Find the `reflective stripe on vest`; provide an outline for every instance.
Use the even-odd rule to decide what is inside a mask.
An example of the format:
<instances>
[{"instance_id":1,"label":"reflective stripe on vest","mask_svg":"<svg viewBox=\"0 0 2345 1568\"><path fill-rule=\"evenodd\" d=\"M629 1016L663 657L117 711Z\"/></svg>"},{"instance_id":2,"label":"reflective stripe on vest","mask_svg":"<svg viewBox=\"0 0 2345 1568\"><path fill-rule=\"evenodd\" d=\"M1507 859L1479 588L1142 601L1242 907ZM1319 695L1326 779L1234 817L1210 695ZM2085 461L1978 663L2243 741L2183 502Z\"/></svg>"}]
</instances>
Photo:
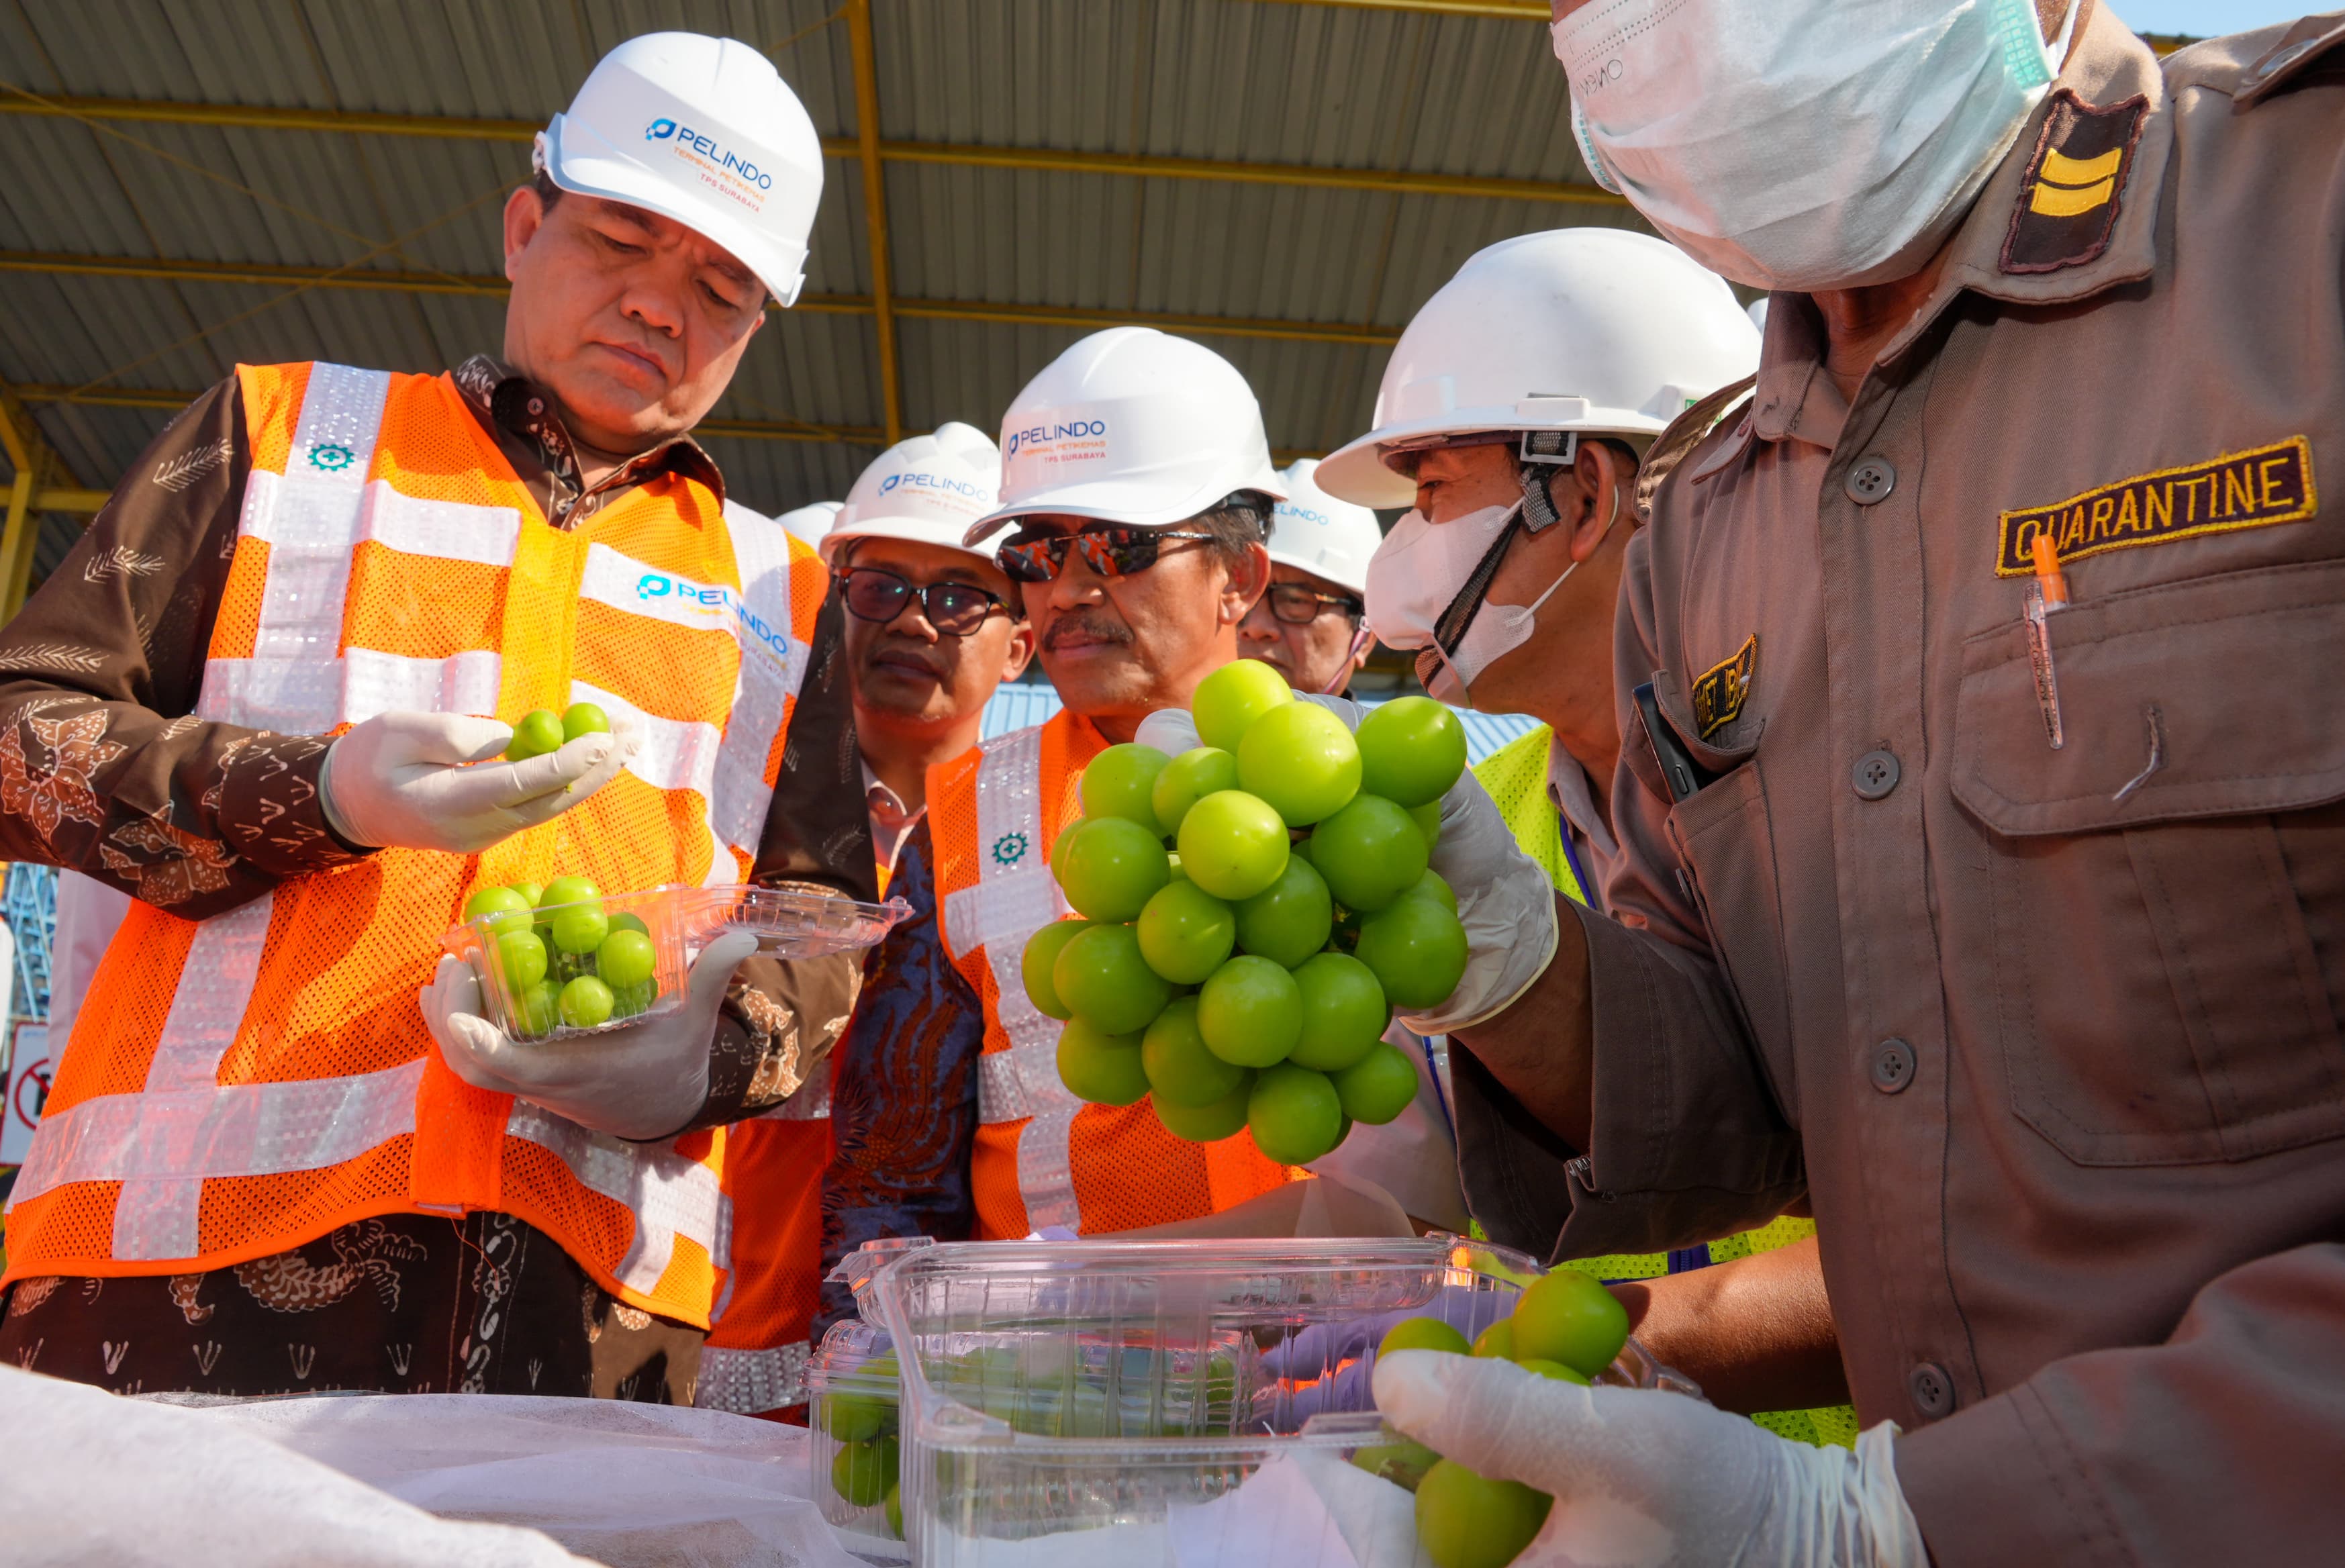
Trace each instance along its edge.
<instances>
[{"instance_id":1,"label":"reflective stripe on vest","mask_svg":"<svg viewBox=\"0 0 2345 1568\"><path fill-rule=\"evenodd\" d=\"M805 1374L820 1282L822 1182L832 1151L828 1123L829 1077L827 1071L776 1108L728 1128L725 1184L734 1201L733 1270L728 1275L702 1354L693 1399L697 1407L755 1415L804 1401Z\"/></svg>"},{"instance_id":2,"label":"reflective stripe on vest","mask_svg":"<svg viewBox=\"0 0 2345 1568\"><path fill-rule=\"evenodd\" d=\"M810 1341L802 1340L783 1345L748 1351L707 1344L702 1349L693 1403L698 1408L753 1415L804 1402L807 1397L805 1375L811 1351Z\"/></svg>"},{"instance_id":3,"label":"reflective stripe on vest","mask_svg":"<svg viewBox=\"0 0 2345 1568\"><path fill-rule=\"evenodd\" d=\"M497 1209L543 1229L628 1304L699 1322L731 1260L721 1131L646 1145L625 1143L453 1079L431 1047L411 1000L472 888L576 870L617 891L685 879L736 882L754 859L826 578L816 553L756 514L721 515L716 497L691 481L659 475L568 535L551 529L446 379L317 365L240 369L253 464L198 713L239 725L320 733L392 708L518 716L530 708L594 699L644 723L647 743L624 776L569 813L472 859L399 850L280 885L271 895L201 923L136 905L96 976L10 1205L8 1275L199 1270L287 1249L371 1213Z\"/></svg>"}]
</instances>

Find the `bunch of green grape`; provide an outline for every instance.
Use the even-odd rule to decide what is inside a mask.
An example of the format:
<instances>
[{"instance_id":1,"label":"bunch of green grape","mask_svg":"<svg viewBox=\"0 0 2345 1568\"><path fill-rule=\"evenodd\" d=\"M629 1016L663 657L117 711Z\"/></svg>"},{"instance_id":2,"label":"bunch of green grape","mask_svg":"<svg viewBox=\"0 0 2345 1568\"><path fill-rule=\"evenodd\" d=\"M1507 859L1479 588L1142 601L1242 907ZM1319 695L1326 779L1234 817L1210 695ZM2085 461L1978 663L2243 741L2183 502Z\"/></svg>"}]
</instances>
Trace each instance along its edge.
<instances>
[{"instance_id":1,"label":"bunch of green grape","mask_svg":"<svg viewBox=\"0 0 2345 1568\"><path fill-rule=\"evenodd\" d=\"M535 1038L551 1033L558 1025L584 1029L645 1013L658 998L657 951L645 921L632 913L607 914L596 885L581 876L563 876L543 885L526 883L481 888L463 905L466 920L483 919L493 962L504 980L513 1010L508 1027L515 1036Z\"/></svg>"},{"instance_id":2,"label":"bunch of green grape","mask_svg":"<svg viewBox=\"0 0 2345 1568\"><path fill-rule=\"evenodd\" d=\"M1395 1007L1430 1009L1454 991L1467 966L1467 944L1451 889L1427 868L1442 798L1466 766L1465 733L1454 713L1428 698L1402 698L1374 710L1355 735L1334 713L1296 699L1270 665L1244 660L1219 669L1197 688L1192 709L1203 744L1177 757L1132 743L1110 747L1091 762L1080 782L1084 815L1061 832L1048 862L1076 917L1042 927L1025 946L1021 972L1029 997L1044 1015L1064 1021L1056 1060L1065 1086L1089 1102L1125 1107L1148 1097L1162 1125L1187 1141L1213 1142L1247 1128L1265 1157L1294 1166L1320 1158L1340 1144L1355 1122L1388 1123L1413 1101L1418 1077L1409 1056L1382 1040Z\"/></svg>"},{"instance_id":3,"label":"bunch of green grape","mask_svg":"<svg viewBox=\"0 0 2345 1568\"><path fill-rule=\"evenodd\" d=\"M836 1494L857 1509L883 1504L891 1533L899 1540L903 1533L899 1484L899 1425L897 1391L898 1361L891 1350L863 1364L856 1377L857 1390L828 1393L823 1401L824 1428L838 1445L832 1461L830 1481Z\"/></svg>"},{"instance_id":4,"label":"bunch of green grape","mask_svg":"<svg viewBox=\"0 0 2345 1568\"><path fill-rule=\"evenodd\" d=\"M509 761L517 762L557 751L568 742L590 733L610 733L612 728L604 708L592 703L572 703L559 717L548 709L533 709L514 725L513 737L502 755Z\"/></svg>"},{"instance_id":5,"label":"bunch of green grape","mask_svg":"<svg viewBox=\"0 0 2345 1568\"><path fill-rule=\"evenodd\" d=\"M1539 1278L1521 1294L1510 1317L1493 1322L1470 1344L1455 1326L1436 1318L1412 1318L1393 1326L1377 1347L1379 1357L1401 1350L1424 1350L1509 1361L1540 1377L1585 1385L1611 1364L1628 1340L1629 1321L1621 1301L1590 1275L1567 1268ZM1487 1477L1396 1433L1396 1441L1360 1449L1351 1462L1416 1493L1415 1514L1420 1543L1436 1568L1503 1568L1538 1535L1551 1507L1552 1497L1519 1482Z\"/></svg>"}]
</instances>

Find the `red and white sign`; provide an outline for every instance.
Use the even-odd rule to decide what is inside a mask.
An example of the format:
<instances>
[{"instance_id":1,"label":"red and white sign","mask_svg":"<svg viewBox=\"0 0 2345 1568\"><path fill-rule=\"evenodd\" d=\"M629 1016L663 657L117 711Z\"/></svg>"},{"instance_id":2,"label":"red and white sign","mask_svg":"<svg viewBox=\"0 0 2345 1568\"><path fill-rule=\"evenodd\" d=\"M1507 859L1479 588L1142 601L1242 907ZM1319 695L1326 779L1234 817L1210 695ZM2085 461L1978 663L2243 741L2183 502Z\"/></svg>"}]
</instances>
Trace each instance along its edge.
<instances>
[{"instance_id":1,"label":"red and white sign","mask_svg":"<svg viewBox=\"0 0 2345 1568\"><path fill-rule=\"evenodd\" d=\"M46 1023L22 1022L15 1026L5 1083L6 1101L4 1117L0 1117L0 1166L18 1165L24 1161L49 1088L52 1068L48 1041L48 1027Z\"/></svg>"}]
</instances>

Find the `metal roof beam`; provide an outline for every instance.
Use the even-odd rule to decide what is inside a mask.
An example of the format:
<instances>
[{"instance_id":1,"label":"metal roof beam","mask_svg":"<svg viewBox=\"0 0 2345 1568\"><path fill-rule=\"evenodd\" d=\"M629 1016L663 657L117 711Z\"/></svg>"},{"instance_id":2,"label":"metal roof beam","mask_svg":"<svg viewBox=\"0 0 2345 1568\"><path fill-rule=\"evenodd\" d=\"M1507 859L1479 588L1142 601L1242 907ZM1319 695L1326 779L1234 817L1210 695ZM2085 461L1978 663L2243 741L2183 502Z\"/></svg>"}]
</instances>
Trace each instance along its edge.
<instances>
[{"instance_id":1,"label":"metal roof beam","mask_svg":"<svg viewBox=\"0 0 2345 1568\"><path fill-rule=\"evenodd\" d=\"M0 383L0 450L5 450L15 470L7 499L5 527L0 527L0 622L13 619L26 599L40 513L55 511L95 513L104 503L105 493L83 490L62 457L51 447L24 407L20 389ZM52 479L64 481L62 487L48 483Z\"/></svg>"},{"instance_id":2,"label":"metal roof beam","mask_svg":"<svg viewBox=\"0 0 2345 1568\"><path fill-rule=\"evenodd\" d=\"M1617 207L1626 206L1624 199L1589 185L1497 177L1151 156L1083 150L881 140L877 147L881 161L1141 177L1183 179ZM0 93L0 113L267 129L527 142L540 127L536 122L289 107L71 96L25 97ZM828 157L861 159L865 153L859 138L825 138L822 148ZM1294 0L1298 3L1357 5L1368 0ZM1416 8L1449 9L1433 0L1419 0Z\"/></svg>"},{"instance_id":3,"label":"metal roof beam","mask_svg":"<svg viewBox=\"0 0 2345 1568\"><path fill-rule=\"evenodd\" d=\"M502 278L487 275L455 275L358 268L325 268L251 262L221 262L28 251L0 250L0 271L276 287L418 292L502 298L509 287ZM1183 334L1386 346L1397 340L1399 329L1352 324L974 301L896 298L891 302L895 316L925 319L1087 328L1138 323ZM876 309L871 298L848 295L803 294L795 309L824 313L868 314Z\"/></svg>"},{"instance_id":4,"label":"metal roof beam","mask_svg":"<svg viewBox=\"0 0 2345 1568\"><path fill-rule=\"evenodd\" d=\"M890 446L902 439L901 397L891 285L887 205L880 145L876 66L869 0L847 0L846 14L849 35L857 125L857 144L865 213L868 258L872 288L871 311L875 322L884 426Z\"/></svg>"}]
</instances>

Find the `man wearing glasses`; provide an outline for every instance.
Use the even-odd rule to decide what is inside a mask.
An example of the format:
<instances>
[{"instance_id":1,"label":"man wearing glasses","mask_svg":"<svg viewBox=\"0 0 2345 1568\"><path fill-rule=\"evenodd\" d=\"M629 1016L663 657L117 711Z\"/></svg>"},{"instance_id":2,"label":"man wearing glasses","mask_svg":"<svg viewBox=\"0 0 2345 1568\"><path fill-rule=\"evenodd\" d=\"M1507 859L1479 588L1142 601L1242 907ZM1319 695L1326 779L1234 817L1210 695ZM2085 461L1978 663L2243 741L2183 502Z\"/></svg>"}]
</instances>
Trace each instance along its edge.
<instances>
[{"instance_id":1,"label":"man wearing glasses","mask_svg":"<svg viewBox=\"0 0 2345 1568\"><path fill-rule=\"evenodd\" d=\"M899 850L892 889L935 916L906 922L879 948L833 1086L837 1153L825 1181L824 1252L830 1259L879 1236L1013 1238L1049 1229L1094 1234L1200 1219L1274 1189L1289 1177L1243 1136L1203 1148L1172 1138L1144 1108L1083 1107L1061 1085L1054 1062L1059 1026L1030 1007L1019 974L1027 936L1062 910L1045 865L1055 835L1078 814L1081 770L1106 745L1130 740L1149 713L1186 704L1198 682L1238 653L1238 627L1270 582L1266 526L1287 489L1271 465L1258 403L1239 372L1207 349L1149 329L1120 327L1077 342L1027 386L1004 418L1002 503L964 535L974 545L1011 526L996 560L1019 590L1042 666L1067 704L1049 723L989 741L929 773L928 814Z\"/></svg>"},{"instance_id":2,"label":"man wearing glasses","mask_svg":"<svg viewBox=\"0 0 2345 1568\"><path fill-rule=\"evenodd\" d=\"M1367 565L1382 538L1374 511L1329 495L1315 483L1316 460L1300 459L1281 472L1289 498L1277 504L1268 546L1272 583L1238 628L1240 654L1269 663L1298 692L1341 694L1376 642L1364 621Z\"/></svg>"},{"instance_id":3,"label":"man wearing glasses","mask_svg":"<svg viewBox=\"0 0 2345 1568\"><path fill-rule=\"evenodd\" d=\"M892 447L865 470L818 542L846 617L844 646L878 875L886 889L897 852L927 807L926 770L975 747L985 705L1000 682L1017 678L1032 653L1033 639L1014 588L989 553L962 545L963 533L998 503L1001 462L993 440L968 424L951 422ZM754 1415L800 1406L821 1269L819 1192L832 1150L829 1082L835 1069L825 1066L813 1090L731 1130L726 1152L737 1199L732 1246L733 1289L703 1351L697 1403ZM933 917L926 885L910 890L925 922Z\"/></svg>"}]
</instances>

